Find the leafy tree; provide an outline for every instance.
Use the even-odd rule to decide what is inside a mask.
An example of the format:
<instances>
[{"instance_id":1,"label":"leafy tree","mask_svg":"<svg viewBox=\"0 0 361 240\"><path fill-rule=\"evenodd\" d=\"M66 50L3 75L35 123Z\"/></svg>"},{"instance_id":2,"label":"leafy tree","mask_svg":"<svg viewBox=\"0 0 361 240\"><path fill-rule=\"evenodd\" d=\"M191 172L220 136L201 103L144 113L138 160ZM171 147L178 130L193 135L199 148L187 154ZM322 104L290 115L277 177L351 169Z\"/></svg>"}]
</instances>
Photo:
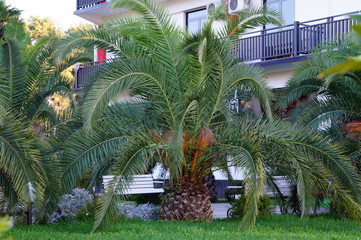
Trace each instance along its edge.
<instances>
[{"instance_id":1,"label":"leafy tree","mask_svg":"<svg viewBox=\"0 0 361 240\"><path fill-rule=\"evenodd\" d=\"M213 170L236 166L244 169L246 189L246 209L241 226L246 229L254 225L258 209L257 205L266 181L276 168L299 185L299 195L302 205L302 213L306 214L312 204L312 194L316 186L324 192L331 192L339 205L343 205L354 219L361 221L358 200L360 189L359 180L340 146L332 144L328 139L280 121L273 120L270 104L270 92L263 80L265 73L262 69L241 63L230 54L230 42L216 36L211 29L212 21L205 25L202 31L193 35L180 30L174 25L167 12L151 1L145 0L122 0L113 2L115 7L125 7L139 14L140 18L126 18L113 20L102 28L84 31L82 36L74 36L66 41L63 50L71 49L75 46L87 46L96 45L113 53L117 57L98 71L83 92L82 113L85 126L77 131L64 142L60 158L63 170L61 176L64 188L69 190L87 172L91 174L92 182L105 173L123 176L122 180L114 179L109 190L99 198L93 231L118 215L118 201L125 197L118 193L124 191L133 174L143 173L157 160L170 170L171 187L166 190L162 207L165 219L211 219L211 207L207 190L202 181ZM241 89L258 98L266 116L260 119L234 117L228 110L228 96L235 89ZM277 22L277 16L264 17L264 9L250 11L259 13L257 17L259 23ZM248 20L237 26L237 31L248 27ZM241 15L249 15L248 10L240 13L239 19L244 19ZM226 27L223 33L229 33Z\"/></svg>"},{"instance_id":2,"label":"leafy tree","mask_svg":"<svg viewBox=\"0 0 361 240\"><path fill-rule=\"evenodd\" d=\"M58 38L64 36L63 32L58 29L52 19L48 18L42 18L38 16L31 16L27 24L27 28L30 33L30 37L32 41L42 38L49 37L56 37Z\"/></svg>"}]
</instances>

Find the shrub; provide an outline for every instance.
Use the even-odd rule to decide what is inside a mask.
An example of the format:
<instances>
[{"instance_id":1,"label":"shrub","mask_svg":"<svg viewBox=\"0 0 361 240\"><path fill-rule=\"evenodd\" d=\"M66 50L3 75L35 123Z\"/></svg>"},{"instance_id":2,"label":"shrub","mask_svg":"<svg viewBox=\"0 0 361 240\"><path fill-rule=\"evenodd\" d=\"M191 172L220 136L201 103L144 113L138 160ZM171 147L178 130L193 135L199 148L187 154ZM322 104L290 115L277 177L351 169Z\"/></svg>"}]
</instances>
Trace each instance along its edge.
<instances>
[{"instance_id":1,"label":"shrub","mask_svg":"<svg viewBox=\"0 0 361 240\"><path fill-rule=\"evenodd\" d=\"M80 214L83 215L87 215L86 210L88 206L92 203L93 203L93 197L87 190L78 188L76 188L72 190L71 194L67 194L63 195L59 203L58 204L58 211L54 213L53 213L52 217L51 222L64 221L72 220L74 218Z\"/></svg>"},{"instance_id":2,"label":"shrub","mask_svg":"<svg viewBox=\"0 0 361 240\"><path fill-rule=\"evenodd\" d=\"M232 206L229 211L229 216L232 217L242 217L244 213L246 200L243 194L242 197L240 199L236 200L233 202L231 202ZM271 214L274 210L274 208L272 204L272 200L268 197L265 195L264 195L260 197L258 204L258 209L259 215L264 215Z\"/></svg>"},{"instance_id":3,"label":"shrub","mask_svg":"<svg viewBox=\"0 0 361 240\"><path fill-rule=\"evenodd\" d=\"M144 204L136 205L122 204L121 206L120 215L126 217L131 218L135 218L143 220L156 220L159 218L160 214L160 207L153 204Z\"/></svg>"}]
</instances>

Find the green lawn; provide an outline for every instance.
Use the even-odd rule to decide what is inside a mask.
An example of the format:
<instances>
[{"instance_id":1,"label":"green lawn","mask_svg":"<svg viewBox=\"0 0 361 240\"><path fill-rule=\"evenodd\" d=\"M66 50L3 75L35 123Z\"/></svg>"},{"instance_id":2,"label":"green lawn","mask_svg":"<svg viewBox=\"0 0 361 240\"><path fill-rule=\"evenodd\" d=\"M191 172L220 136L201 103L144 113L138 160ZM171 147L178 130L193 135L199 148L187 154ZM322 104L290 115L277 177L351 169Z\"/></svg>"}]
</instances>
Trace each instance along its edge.
<instances>
[{"instance_id":1,"label":"green lawn","mask_svg":"<svg viewBox=\"0 0 361 240\"><path fill-rule=\"evenodd\" d=\"M6 235L11 236L16 240L18 239L35 240L49 240L72 239L76 240L93 239L103 240L106 239L133 239L146 240L150 239L159 240L166 240L175 239L185 240L190 239L203 240L252 239L315 239L319 240L328 239L361 239L360 227L354 222L349 220L341 220L331 216L315 217L302 220L296 216L288 215L273 215L261 218L257 224L257 228L250 232L238 231L239 224L239 220L230 219L220 220L216 220L211 223L191 222L171 222L159 221L145 222L134 220L122 219L107 227L101 232L90 234L91 223L81 222L73 221L75 222L61 223L43 226L27 226L15 227Z\"/></svg>"}]
</instances>

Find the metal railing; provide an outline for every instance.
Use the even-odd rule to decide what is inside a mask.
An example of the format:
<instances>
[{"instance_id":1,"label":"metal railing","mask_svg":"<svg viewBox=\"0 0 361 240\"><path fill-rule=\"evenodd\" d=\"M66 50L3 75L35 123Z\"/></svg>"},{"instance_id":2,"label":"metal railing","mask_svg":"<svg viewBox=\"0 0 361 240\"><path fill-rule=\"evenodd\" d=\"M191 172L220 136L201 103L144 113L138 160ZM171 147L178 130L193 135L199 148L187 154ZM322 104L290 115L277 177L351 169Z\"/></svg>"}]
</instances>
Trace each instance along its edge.
<instances>
[{"instance_id":1,"label":"metal railing","mask_svg":"<svg viewBox=\"0 0 361 240\"><path fill-rule=\"evenodd\" d=\"M82 87L87 83L89 78L90 78L92 73L95 72L106 65L106 60L101 60L103 61L92 62L79 64L76 68L75 70L75 74L74 89L78 89Z\"/></svg>"},{"instance_id":2,"label":"metal railing","mask_svg":"<svg viewBox=\"0 0 361 240\"><path fill-rule=\"evenodd\" d=\"M264 61L280 58L289 57L293 57L310 53L312 49L324 42L345 41L347 33L351 32L351 26L355 22L346 15L339 15L305 22L294 22L294 24L285 26L281 28L271 28L246 34L241 39L232 40L233 48L233 54L242 61L253 61L257 60Z\"/></svg>"},{"instance_id":3,"label":"metal railing","mask_svg":"<svg viewBox=\"0 0 361 240\"><path fill-rule=\"evenodd\" d=\"M355 22L347 16L349 15L340 15L304 22L294 22L294 24L285 26L281 28L271 28L246 34L241 39L232 40L233 49L232 53L240 60L248 62L262 62L281 58L294 57L309 54L312 49L324 42L336 41L339 42L345 41L347 37L346 34L351 32L351 26ZM79 88L84 85L92 72L99 69L105 61L95 62L80 64L76 73L76 79L74 87Z\"/></svg>"},{"instance_id":4,"label":"metal railing","mask_svg":"<svg viewBox=\"0 0 361 240\"><path fill-rule=\"evenodd\" d=\"M79 10L87 8L103 3L107 2L103 0L76 0L76 10Z\"/></svg>"}]
</instances>

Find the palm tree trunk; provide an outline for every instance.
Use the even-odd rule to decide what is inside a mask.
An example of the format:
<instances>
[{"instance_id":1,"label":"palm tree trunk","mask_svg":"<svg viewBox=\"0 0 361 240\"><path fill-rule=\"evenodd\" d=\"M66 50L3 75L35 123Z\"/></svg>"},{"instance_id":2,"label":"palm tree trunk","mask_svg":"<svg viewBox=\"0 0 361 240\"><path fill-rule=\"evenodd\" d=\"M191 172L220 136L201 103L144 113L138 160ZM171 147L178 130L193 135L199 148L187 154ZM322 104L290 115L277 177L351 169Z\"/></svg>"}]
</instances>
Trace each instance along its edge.
<instances>
[{"instance_id":1,"label":"palm tree trunk","mask_svg":"<svg viewBox=\"0 0 361 240\"><path fill-rule=\"evenodd\" d=\"M178 186L173 186L167 189L163 195L163 199L161 208L162 210L162 217L166 220L203 220L210 221L212 217L213 213L208 189L205 183L198 183L190 180L184 177L181 182Z\"/></svg>"}]
</instances>

